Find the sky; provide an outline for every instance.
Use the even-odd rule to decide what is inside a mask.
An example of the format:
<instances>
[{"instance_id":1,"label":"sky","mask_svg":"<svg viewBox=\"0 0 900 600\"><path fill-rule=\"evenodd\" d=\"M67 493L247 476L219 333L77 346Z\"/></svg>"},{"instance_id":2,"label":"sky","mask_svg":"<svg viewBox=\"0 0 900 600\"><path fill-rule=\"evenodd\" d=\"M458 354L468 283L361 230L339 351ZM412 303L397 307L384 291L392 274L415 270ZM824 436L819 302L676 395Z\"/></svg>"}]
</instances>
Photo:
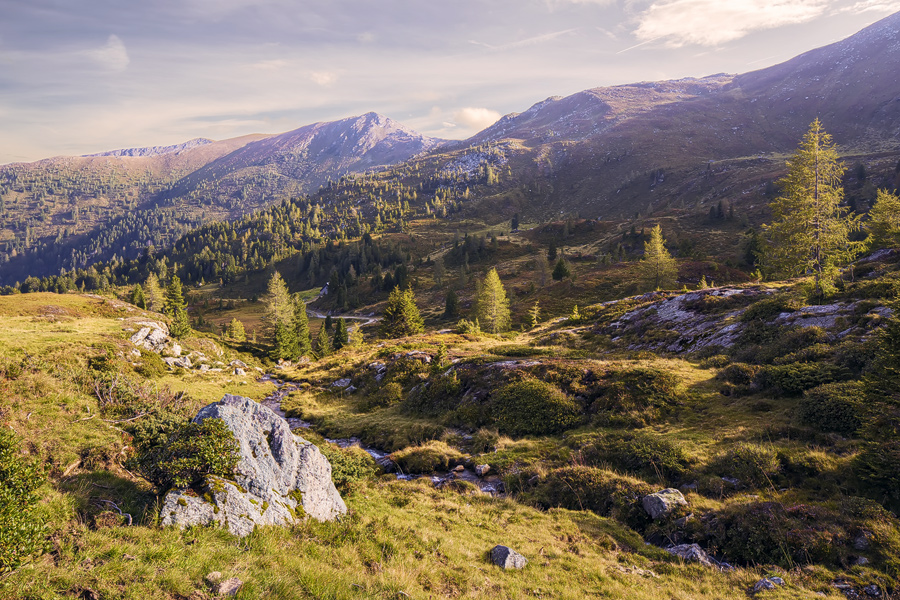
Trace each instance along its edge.
<instances>
[{"instance_id":1,"label":"sky","mask_svg":"<svg viewBox=\"0 0 900 600\"><path fill-rule=\"evenodd\" d=\"M538 101L600 86L758 70L843 38L900 9L900 0L338 0L311 2L301 0L0 0L0 164L123 148L175 144L197 137L224 139L252 133L282 133L314 122L334 120L376 111L431 137L466 139L507 113L523 111Z\"/></svg>"}]
</instances>

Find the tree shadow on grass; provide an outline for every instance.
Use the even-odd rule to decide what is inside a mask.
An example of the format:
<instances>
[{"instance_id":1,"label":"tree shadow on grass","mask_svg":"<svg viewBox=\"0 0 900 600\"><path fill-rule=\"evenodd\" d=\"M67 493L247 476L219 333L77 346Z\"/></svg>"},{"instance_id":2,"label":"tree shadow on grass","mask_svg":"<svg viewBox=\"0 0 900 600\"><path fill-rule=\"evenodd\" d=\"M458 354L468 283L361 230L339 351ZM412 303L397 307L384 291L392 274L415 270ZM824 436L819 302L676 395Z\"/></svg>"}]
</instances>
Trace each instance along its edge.
<instances>
[{"instance_id":1,"label":"tree shadow on grass","mask_svg":"<svg viewBox=\"0 0 900 600\"><path fill-rule=\"evenodd\" d=\"M156 517L157 496L155 488L146 481L130 479L106 470L97 470L74 475L56 483L56 489L74 499L74 507L79 517L84 523L96 527L115 525L128 525L147 524L153 522Z\"/></svg>"}]
</instances>

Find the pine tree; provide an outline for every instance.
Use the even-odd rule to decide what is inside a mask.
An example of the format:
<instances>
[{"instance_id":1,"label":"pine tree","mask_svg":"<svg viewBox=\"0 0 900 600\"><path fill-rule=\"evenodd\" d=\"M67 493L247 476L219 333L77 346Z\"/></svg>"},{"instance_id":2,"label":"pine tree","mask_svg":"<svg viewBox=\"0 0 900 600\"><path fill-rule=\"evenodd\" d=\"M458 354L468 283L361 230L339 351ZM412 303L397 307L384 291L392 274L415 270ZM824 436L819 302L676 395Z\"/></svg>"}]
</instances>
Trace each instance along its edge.
<instances>
[{"instance_id":1,"label":"pine tree","mask_svg":"<svg viewBox=\"0 0 900 600\"><path fill-rule=\"evenodd\" d=\"M459 302L458 297L454 289L451 288L446 295L444 316L447 318L456 318L459 314Z\"/></svg>"},{"instance_id":2,"label":"pine tree","mask_svg":"<svg viewBox=\"0 0 900 600\"><path fill-rule=\"evenodd\" d=\"M148 275L143 288L147 310L160 311L164 303L164 294L156 274L152 272Z\"/></svg>"},{"instance_id":3,"label":"pine tree","mask_svg":"<svg viewBox=\"0 0 900 600\"><path fill-rule=\"evenodd\" d=\"M390 295L382 317L381 332L386 337L395 338L422 333L424 329L424 324L414 300L412 290L401 291L400 287L395 287Z\"/></svg>"},{"instance_id":4,"label":"pine tree","mask_svg":"<svg viewBox=\"0 0 900 600\"><path fill-rule=\"evenodd\" d=\"M571 276L571 271L569 267L564 258L560 257L557 262L552 273L553 280L560 281L565 278Z\"/></svg>"},{"instance_id":5,"label":"pine tree","mask_svg":"<svg viewBox=\"0 0 900 600\"><path fill-rule=\"evenodd\" d=\"M331 338L324 326L320 326L316 341L316 351L319 358L321 358L330 355L332 351Z\"/></svg>"},{"instance_id":6,"label":"pine tree","mask_svg":"<svg viewBox=\"0 0 900 600\"><path fill-rule=\"evenodd\" d=\"M644 243L644 254L641 267L641 274L651 288L657 290L674 285L677 274L677 264L665 247L665 240L662 235L660 225L657 224L650 232L650 239Z\"/></svg>"},{"instance_id":7,"label":"pine tree","mask_svg":"<svg viewBox=\"0 0 900 600\"><path fill-rule=\"evenodd\" d=\"M861 250L861 244L849 240L850 234L859 229L860 219L842 206L843 196L842 178L844 171L831 137L816 118L788 165L788 175L780 181L784 193L770 204L773 215L773 223L764 226L767 242L762 257L762 265L767 272L778 277L793 277L810 272L814 273L816 293L821 296L831 291L840 266L852 260Z\"/></svg>"},{"instance_id":8,"label":"pine tree","mask_svg":"<svg viewBox=\"0 0 900 600\"><path fill-rule=\"evenodd\" d=\"M492 268L486 276L481 286L477 304L478 308L477 313L479 323L482 329L495 334L509 329L511 322L509 303L506 293L496 269Z\"/></svg>"},{"instance_id":9,"label":"pine tree","mask_svg":"<svg viewBox=\"0 0 900 600\"><path fill-rule=\"evenodd\" d=\"M445 268L444 263L441 257L437 257L434 262L434 276L435 284L439 287L443 286L444 279L445 275Z\"/></svg>"},{"instance_id":10,"label":"pine tree","mask_svg":"<svg viewBox=\"0 0 900 600\"><path fill-rule=\"evenodd\" d=\"M285 282L279 273L275 271L269 280L266 298L267 311L265 317L265 322L272 332L274 344L269 356L274 360L289 360L295 358L298 354L296 327L294 319L294 304Z\"/></svg>"},{"instance_id":11,"label":"pine tree","mask_svg":"<svg viewBox=\"0 0 900 600\"><path fill-rule=\"evenodd\" d=\"M339 350L344 347L349 343L349 333L345 319L339 318L337 321L334 332L332 343L332 348L335 350Z\"/></svg>"},{"instance_id":12,"label":"pine tree","mask_svg":"<svg viewBox=\"0 0 900 600\"><path fill-rule=\"evenodd\" d=\"M130 303L139 308L146 310L147 308L145 296L143 290L140 285L135 285L131 291L129 298Z\"/></svg>"},{"instance_id":13,"label":"pine tree","mask_svg":"<svg viewBox=\"0 0 900 600\"><path fill-rule=\"evenodd\" d=\"M297 340L297 352L298 356L306 356L312 354L312 342L308 319L306 303L301 298L297 297L294 306L294 321Z\"/></svg>"},{"instance_id":14,"label":"pine tree","mask_svg":"<svg viewBox=\"0 0 900 600\"><path fill-rule=\"evenodd\" d=\"M235 341L242 342L246 340L246 335L244 326L242 322L236 318L233 318L227 327L225 335L229 338Z\"/></svg>"},{"instance_id":15,"label":"pine tree","mask_svg":"<svg viewBox=\"0 0 900 600\"><path fill-rule=\"evenodd\" d=\"M191 329L187 311L187 307L183 295L181 282L177 275L173 275L166 290L165 305L165 314L172 319L172 323L170 327L170 334L176 338L182 338L190 334Z\"/></svg>"},{"instance_id":16,"label":"pine tree","mask_svg":"<svg viewBox=\"0 0 900 600\"><path fill-rule=\"evenodd\" d=\"M869 220L866 225L869 235L866 241L870 249L887 248L895 248L900 246L900 196L885 190L879 190L873 207L869 213Z\"/></svg>"}]
</instances>

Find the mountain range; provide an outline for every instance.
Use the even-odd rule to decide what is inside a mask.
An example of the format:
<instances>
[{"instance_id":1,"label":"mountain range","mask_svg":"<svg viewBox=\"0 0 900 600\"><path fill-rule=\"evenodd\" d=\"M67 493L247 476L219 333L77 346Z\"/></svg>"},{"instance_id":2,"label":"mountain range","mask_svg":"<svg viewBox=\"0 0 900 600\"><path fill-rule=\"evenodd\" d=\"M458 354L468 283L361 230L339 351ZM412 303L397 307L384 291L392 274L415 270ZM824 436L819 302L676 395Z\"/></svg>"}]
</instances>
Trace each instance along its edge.
<instances>
[{"instance_id":1,"label":"mountain range","mask_svg":"<svg viewBox=\"0 0 900 600\"><path fill-rule=\"evenodd\" d=\"M566 97L551 97L520 113L506 116L468 140L453 142L426 137L376 113L305 126L279 135L252 135L221 141L198 139L174 146L116 150L86 157L64 157L0 166L0 282L8 283L29 274L41 275L102 259L135 257L146 245L167 246L188 229L213 220L236 218L291 196L306 194L341 176L409 163L438 172L460 168L461 158L489 147L508 170L510 182L502 202L488 197L474 199L490 203L495 221L510 217L505 212L522 212L538 220L565 214L604 219L620 219L661 210L676 210L683 214L701 214L720 201L740 207L751 221L764 218L765 197L784 168L784 157L795 147L812 120L820 117L849 162L865 165L876 183L890 181L900 153L900 84L895 75L900 56L900 12L882 20L848 38L761 71L589 89ZM507 193L511 186L519 188L513 203Z\"/></svg>"}]
</instances>

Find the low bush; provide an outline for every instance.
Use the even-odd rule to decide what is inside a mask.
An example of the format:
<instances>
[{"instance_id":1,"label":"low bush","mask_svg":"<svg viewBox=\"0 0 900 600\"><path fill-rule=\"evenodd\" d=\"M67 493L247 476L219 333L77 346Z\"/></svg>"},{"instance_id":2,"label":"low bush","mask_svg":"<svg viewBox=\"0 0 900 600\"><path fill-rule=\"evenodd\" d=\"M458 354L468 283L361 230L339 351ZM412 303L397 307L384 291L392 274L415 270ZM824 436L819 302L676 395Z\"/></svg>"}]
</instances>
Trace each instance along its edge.
<instances>
[{"instance_id":1,"label":"low bush","mask_svg":"<svg viewBox=\"0 0 900 600\"><path fill-rule=\"evenodd\" d=\"M147 378L157 378L163 375L167 372L167 365L157 353L148 351L141 351L140 363L135 369L138 373Z\"/></svg>"},{"instance_id":2,"label":"low bush","mask_svg":"<svg viewBox=\"0 0 900 600\"><path fill-rule=\"evenodd\" d=\"M900 510L900 441L895 438L888 441L867 443L853 461L852 466L854 472L860 480L866 494L881 502L894 511Z\"/></svg>"},{"instance_id":3,"label":"low bush","mask_svg":"<svg viewBox=\"0 0 900 600\"><path fill-rule=\"evenodd\" d=\"M597 436L579 447L583 460L588 464L594 466L607 465L634 474L652 478L661 477L668 480L681 478L690 472L693 461L681 443L671 439L642 432Z\"/></svg>"},{"instance_id":4,"label":"low bush","mask_svg":"<svg viewBox=\"0 0 900 600\"><path fill-rule=\"evenodd\" d=\"M678 378L675 374L652 368L633 368L608 372L601 387L601 394L592 405L592 411L597 413L598 422L602 424L632 426L646 425L657 420L681 403L682 397Z\"/></svg>"},{"instance_id":5,"label":"low bush","mask_svg":"<svg viewBox=\"0 0 900 600\"><path fill-rule=\"evenodd\" d=\"M365 397L362 403L362 408L365 410L388 407L398 404L403 400L403 389L399 382L391 381L382 386L374 392Z\"/></svg>"},{"instance_id":6,"label":"low bush","mask_svg":"<svg viewBox=\"0 0 900 600\"><path fill-rule=\"evenodd\" d=\"M499 430L510 435L541 435L557 433L576 426L580 420L578 408L574 402L554 386L544 382L532 379L526 379L504 385L493 396L491 410Z\"/></svg>"},{"instance_id":7,"label":"low bush","mask_svg":"<svg viewBox=\"0 0 900 600\"><path fill-rule=\"evenodd\" d=\"M741 315L742 322L761 321L767 321L785 312L793 312L800 308L800 303L783 296L774 298L768 298L757 302L748 307Z\"/></svg>"},{"instance_id":8,"label":"low bush","mask_svg":"<svg viewBox=\"0 0 900 600\"><path fill-rule=\"evenodd\" d=\"M580 465L557 468L541 478L533 489L525 495L525 499L534 502L543 507L561 507L573 510L590 510L602 516L612 517L636 529L642 529L649 519L641 504L642 497L654 491L648 484L632 478L619 475L603 469Z\"/></svg>"},{"instance_id":9,"label":"low bush","mask_svg":"<svg viewBox=\"0 0 900 600\"><path fill-rule=\"evenodd\" d=\"M482 428L473 434L470 444L471 452L475 454L480 454L494 452L499 442L499 435L498 431L492 429Z\"/></svg>"},{"instance_id":10,"label":"low bush","mask_svg":"<svg viewBox=\"0 0 900 600\"><path fill-rule=\"evenodd\" d=\"M749 443L739 443L718 456L711 462L710 467L715 474L737 478L743 483L755 487L772 487L781 467L777 453L773 448Z\"/></svg>"},{"instance_id":11,"label":"low bush","mask_svg":"<svg viewBox=\"0 0 900 600\"><path fill-rule=\"evenodd\" d=\"M757 366L744 363L734 363L719 371L716 376L719 379L735 385L749 385L753 380L760 368Z\"/></svg>"},{"instance_id":12,"label":"low bush","mask_svg":"<svg viewBox=\"0 0 900 600\"><path fill-rule=\"evenodd\" d=\"M411 413L429 416L440 416L457 407L462 389L456 370L451 370L449 374L432 376L429 382L410 393L404 404L404 410Z\"/></svg>"},{"instance_id":13,"label":"low bush","mask_svg":"<svg viewBox=\"0 0 900 600\"><path fill-rule=\"evenodd\" d=\"M516 344L508 344L494 347L490 351L491 353L500 356L523 357L543 356L553 354L553 351L547 348L543 348Z\"/></svg>"},{"instance_id":14,"label":"low bush","mask_svg":"<svg viewBox=\"0 0 900 600\"><path fill-rule=\"evenodd\" d=\"M434 440L419 446L409 447L391 454L391 458L402 472L413 474L426 474L438 471L446 471L464 461L464 457L460 452L441 441Z\"/></svg>"},{"instance_id":15,"label":"low bush","mask_svg":"<svg viewBox=\"0 0 900 600\"><path fill-rule=\"evenodd\" d=\"M16 436L4 427L0 431L0 574L14 570L34 556L45 550L47 530L35 510L40 499L37 492L44 480L37 463L26 461L20 454L19 441Z\"/></svg>"},{"instance_id":16,"label":"low bush","mask_svg":"<svg viewBox=\"0 0 900 600\"><path fill-rule=\"evenodd\" d=\"M709 369L712 368L724 368L731 362L731 358L727 355L723 354L717 354L701 359L700 364L701 368Z\"/></svg>"},{"instance_id":17,"label":"low bush","mask_svg":"<svg viewBox=\"0 0 900 600\"><path fill-rule=\"evenodd\" d=\"M221 419L209 418L198 424L191 422L185 423L169 436L165 442L139 455L136 460L142 475L162 489L195 485L200 483L206 475L230 477L239 460L239 450L237 440Z\"/></svg>"},{"instance_id":18,"label":"low bush","mask_svg":"<svg viewBox=\"0 0 900 600\"><path fill-rule=\"evenodd\" d=\"M850 374L844 369L828 363L791 363L793 364L770 366L761 369L753 381L759 388L771 390L777 393L789 395L798 395L806 390L825 384L848 378Z\"/></svg>"},{"instance_id":19,"label":"low bush","mask_svg":"<svg viewBox=\"0 0 900 600\"><path fill-rule=\"evenodd\" d=\"M132 446L140 453L148 453L163 445L170 437L186 424L187 419L183 414L162 410L147 415L125 425L125 429L132 437Z\"/></svg>"},{"instance_id":20,"label":"low bush","mask_svg":"<svg viewBox=\"0 0 900 600\"><path fill-rule=\"evenodd\" d=\"M332 473L332 480L339 491L343 493L351 491L359 482L373 477L378 470L372 457L364 450L358 447L352 447L343 449L329 443L324 442L318 446L331 465Z\"/></svg>"},{"instance_id":21,"label":"low bush","mask_svg":"<svg viewBox=\"0 0 900 600\"><path fill-rule=\"evenodd\" d=\"M803 424L824 432L832 432L847 436L852 435L859 429L863 421L866 403L864 385L860 382L840 382L821 385L806 391L797 409L798 420Z\"/></svg>"}]
</instances>

